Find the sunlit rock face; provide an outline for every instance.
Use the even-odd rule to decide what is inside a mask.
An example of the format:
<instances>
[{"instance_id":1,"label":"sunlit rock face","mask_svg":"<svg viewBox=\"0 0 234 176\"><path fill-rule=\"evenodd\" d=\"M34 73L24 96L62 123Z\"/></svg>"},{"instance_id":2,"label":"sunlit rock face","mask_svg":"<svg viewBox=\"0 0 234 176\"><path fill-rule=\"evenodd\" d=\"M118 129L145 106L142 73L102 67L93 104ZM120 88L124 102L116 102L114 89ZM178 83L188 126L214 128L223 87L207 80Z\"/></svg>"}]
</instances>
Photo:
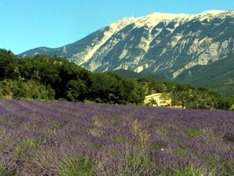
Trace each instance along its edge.
<instances>
[{"instance_id":1,"label":"sunlit rock face","mask_svg":"<svg viewBox=\"0 0 234 176\"><path fill-rule=\"evenodd\" d=\"M225 58L234 51L233 42L234 44L234 11L222 11L213 10L191 15L187 14L175 14L155 13L145 16L136 18L132 17L119 20L93 33L74 43L57 48L52 49L44 47L33 49L22 53L21 56L27 56L37 54L45 54L63 56L67 58L71 61L92 71L110 71L118 69L124 69L139 72L153 73L164 76L170 79L175 79L185 71L189 73L188 69L192 69L195 66L205 66Z\"/></svg>"}]
</instances>

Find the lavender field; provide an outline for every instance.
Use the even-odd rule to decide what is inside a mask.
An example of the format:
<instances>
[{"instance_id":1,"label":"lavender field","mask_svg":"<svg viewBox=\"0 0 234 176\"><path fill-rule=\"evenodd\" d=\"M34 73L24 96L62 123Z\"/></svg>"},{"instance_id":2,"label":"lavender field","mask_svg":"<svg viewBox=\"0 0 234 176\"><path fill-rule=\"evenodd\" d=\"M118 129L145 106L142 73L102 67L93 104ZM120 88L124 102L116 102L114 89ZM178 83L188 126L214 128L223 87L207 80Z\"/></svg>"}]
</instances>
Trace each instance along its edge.
<instances>
[{"instance_id":1,"label":"lavender field","mask_svg":"<svg viewBox=\"0 0 234 176\"><path fill-rule=\"evenodd\" d=\"M158 108L152 107L78 103L64 102L50 102L22 100L2 100L0 103L0 176L37 176L48 176L52 175L59 176L95 175L102 176L123 176L152 175L169 176L173 175L178 176L214 176L212 175L223 176L234 175L234 111L213 111L203 110L181 109Z\"/></svg>"}]
</instances>

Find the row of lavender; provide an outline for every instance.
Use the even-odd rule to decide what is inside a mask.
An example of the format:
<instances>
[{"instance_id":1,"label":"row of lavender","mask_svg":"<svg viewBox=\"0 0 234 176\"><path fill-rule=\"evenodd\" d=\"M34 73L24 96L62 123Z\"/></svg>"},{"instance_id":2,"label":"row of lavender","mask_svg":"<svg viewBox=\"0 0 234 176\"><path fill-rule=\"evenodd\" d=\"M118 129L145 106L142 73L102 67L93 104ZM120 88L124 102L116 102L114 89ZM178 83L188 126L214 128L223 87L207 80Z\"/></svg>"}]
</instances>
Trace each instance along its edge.
<instances>
[{"instance_id":1,"label":"row of lavender","mask_svg":"<svg viewBox=\"0 0 234 176\"><path fill-rule=\"evenodd\" d=\"M159 108L136 106L121 106L101 104L91 104L64 102L51 102L20 100L2 100L0 103L0 175L90 175L187 175L191 174L200 175L234 175L234 111L215 111L184 109L179 109Z\"/></svg>"}]
</instances>

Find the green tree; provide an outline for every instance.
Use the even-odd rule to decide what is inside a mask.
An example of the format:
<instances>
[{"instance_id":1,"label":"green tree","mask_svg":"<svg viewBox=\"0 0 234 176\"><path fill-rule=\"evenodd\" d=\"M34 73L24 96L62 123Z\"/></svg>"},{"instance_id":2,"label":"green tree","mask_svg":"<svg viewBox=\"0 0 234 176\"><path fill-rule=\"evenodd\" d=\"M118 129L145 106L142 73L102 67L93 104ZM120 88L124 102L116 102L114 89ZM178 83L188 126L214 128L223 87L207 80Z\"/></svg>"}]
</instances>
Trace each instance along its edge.
<instances>
[{"instance_id":1,"label":"green tree","mask_svg":"<svg viewBox=\"0 0 234 176\"><path fill-rule=\"evenodd\" d=\"M15 56L11 51L3 49L0 49L0 80L3 80L5 78L12 78L14 75L15 71L17 71L17 68L15 68L16 61L17 61Z\"/></svg>"},{"instance_id":2,"label":"green tree","mask_svg":"<svg viewBox=\"0 0 234 176\"><path fill-rule=\"evenodd\" d=\"M77 80L70 80L67 85L66 92L66 99L70 101L84 101L85 96L83 96L86 88L86 86L84 82L85 81Z\"/></svg>"}]
</instances>

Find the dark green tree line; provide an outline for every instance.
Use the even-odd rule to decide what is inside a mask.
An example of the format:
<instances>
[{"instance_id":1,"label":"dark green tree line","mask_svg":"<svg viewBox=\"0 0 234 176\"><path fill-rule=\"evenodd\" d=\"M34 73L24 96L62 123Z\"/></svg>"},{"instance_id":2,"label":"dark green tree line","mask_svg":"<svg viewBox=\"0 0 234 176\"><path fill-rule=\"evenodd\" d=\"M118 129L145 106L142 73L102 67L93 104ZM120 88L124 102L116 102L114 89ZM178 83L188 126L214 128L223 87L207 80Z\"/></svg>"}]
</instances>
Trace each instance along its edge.
<instances>
[{"instance_id":1,"label":"dark green tree line","mask_svg":"<svg viewBox=\"0 0 234 176\"><path fill-rule=\"evenodd\" d=\"M19 99L23 98L38 99L56 100L79 101L83 101L87 100L100 103L125 104L142 104L145 96L154 93L165 93L171 96L172 105L182 105L188 108L211 109L223 109L227 110L231 108L234 103L233 99L228 98L202 87L196 87L189 85L180 84L168 81L149 78L128 79L119 76L113 72L103 73L93 73L80 66L70 62L65 58L53 56L55 57L43 55L36 55L32 57L23 58L19 58L9 51L0 48L0 98L15 98Z\"/></svg>"},{"instance_id":2,"label":"dark green tree line","mask_svg":"<svg viewBox=\"0 0 234 176\"><path fill-rule=\"evenodd\" d=\"M5 50L0 50L0 66L1 76L0 74L1 97L16 98L48 99L55 99L57 100L62 99L70 101L81 101L88 100L103 103L109 103L126 104L130 103L135 104L142 104L144 97L144 91L133 81L122 78L113 73L93 73L75 64L70 62L65 58L53 56L55 57L43 55L36 55L32 57L22 58L16 57L12 52Z\"/></svg>"}]
</instances>

